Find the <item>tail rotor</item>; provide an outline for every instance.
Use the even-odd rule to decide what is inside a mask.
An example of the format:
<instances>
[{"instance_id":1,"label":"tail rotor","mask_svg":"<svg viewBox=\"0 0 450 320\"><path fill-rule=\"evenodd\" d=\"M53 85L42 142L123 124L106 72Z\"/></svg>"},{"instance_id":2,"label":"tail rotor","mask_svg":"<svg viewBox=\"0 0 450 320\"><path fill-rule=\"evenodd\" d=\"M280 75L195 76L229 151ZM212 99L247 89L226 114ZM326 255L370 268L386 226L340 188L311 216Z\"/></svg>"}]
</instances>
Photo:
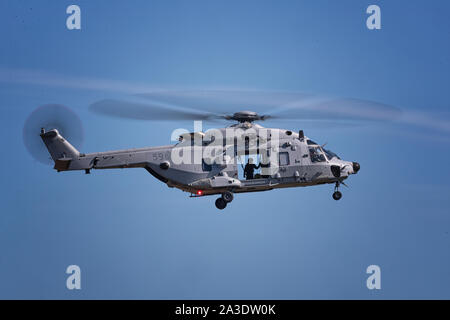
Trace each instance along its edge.
<instances>
[{"instance_id":1,"label":"tail rotor","mask_svg":"<svg viewBox=\"0 0 450 320\"><path fill-rule=\"evenodd\" d=\"M34 159L43 164L50 165L54 162L53 161L48 151L41 138L41 133L50 131L53 129L57 129L60 134L65 138L69 140L74 147L79 148L81 147L83 140L83 129L81 121L77 115L77 114L67 107L59 104L47 104L36 108L29 116L25 122L23 130L23 141L26 148L29 153Z\"/></svg>"}]
</instances>

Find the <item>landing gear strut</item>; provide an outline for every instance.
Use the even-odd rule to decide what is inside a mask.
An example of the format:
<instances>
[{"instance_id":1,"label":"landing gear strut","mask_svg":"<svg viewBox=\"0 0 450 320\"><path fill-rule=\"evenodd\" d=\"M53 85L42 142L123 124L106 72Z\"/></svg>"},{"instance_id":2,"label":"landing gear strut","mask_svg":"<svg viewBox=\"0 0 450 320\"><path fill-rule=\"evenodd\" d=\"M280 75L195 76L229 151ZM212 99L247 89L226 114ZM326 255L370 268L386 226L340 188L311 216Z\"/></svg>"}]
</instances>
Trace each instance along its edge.
<instances>
[{"instance_id":1,"label":"landing gear strut","mask_svg":"<svg viewBox=\"0 0 450 320\"><path fill-rule=\"evenodd\" d=\"M337 181L335 186L335 190L333 194L333 199L336 200L336 201L341 199L342 197L342 193L338 190L340 183L341 182Z\"/></svg>"},{"instance_id":2,"label":"landing gear strut","mask_svg":"<svg viewBox=\"0 0 450 320\"><path fill-rule=\"evenodd\" d=\"M226 191L228 192L224 192L220 198L216 199L215 203L216 207L220 210L223 210L227 205L227 203L230 203L234 198L234 196L232 192Z\"/></svg>"}]
</instances>

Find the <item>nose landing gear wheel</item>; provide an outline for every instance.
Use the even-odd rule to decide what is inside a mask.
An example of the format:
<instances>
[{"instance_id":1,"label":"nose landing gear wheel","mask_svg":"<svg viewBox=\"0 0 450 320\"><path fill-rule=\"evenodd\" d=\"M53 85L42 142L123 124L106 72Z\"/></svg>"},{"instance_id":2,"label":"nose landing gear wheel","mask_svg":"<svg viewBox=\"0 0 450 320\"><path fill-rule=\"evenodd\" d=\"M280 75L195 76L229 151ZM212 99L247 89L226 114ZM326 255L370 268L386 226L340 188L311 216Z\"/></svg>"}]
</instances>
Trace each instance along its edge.
<instances>
[{"instance_id":1,"label":"nose landing gear wheel","mask_svg":"<svg viewBox=\"0 0 450 320\"><path fill-rule=\"evenodd\" d=\"M335 190L332 196L333 196L333 199L336 200L336 201L341 199L342 197L342 193L338 190L341 183L338 180L335 185Z\"/></svg>"},{"instance_id":2,"label":"nose landing gear wheel","mask_svg":"<svg viewBox=\"0 0 450 320\"><path fill-rule=\"evenodd\" d=\"M342 196L342 193L339 191L335 191L333 194L333 199L337 201L338 200L340 200Z\"/></svg>"},{"instance_id":3,"label":"nose landing gear wheel","mask_svg":"<svg viewBox=\"0 0 450 320\"><path fill-rule=\"evenodd\" d=\"M225 209L226 205L227 207L227 202L221 197L217 199L216 198L215 204L218 209L221 210Z\"/></svg>"}]
</instances>

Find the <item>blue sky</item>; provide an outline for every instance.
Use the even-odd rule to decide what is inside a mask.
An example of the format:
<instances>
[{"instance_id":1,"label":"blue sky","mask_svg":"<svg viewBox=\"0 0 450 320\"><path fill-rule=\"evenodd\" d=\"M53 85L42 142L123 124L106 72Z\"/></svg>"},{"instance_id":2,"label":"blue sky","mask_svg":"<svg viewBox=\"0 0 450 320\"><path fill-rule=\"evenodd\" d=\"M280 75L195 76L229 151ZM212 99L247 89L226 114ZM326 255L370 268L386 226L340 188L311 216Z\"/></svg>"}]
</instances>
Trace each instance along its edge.
<instances>
[{"instance_id":1,"label":"blue sky","mask_svg":"<svg viewBox=\"0 0 450 320\"><path fill-rule=\"evenodd\" d=\"M331 299L450 298L450 272L449 159L450 131L448 126L450 93L449 1L219 1L4 1L0 2L0 94L3 143L0 228L0 298L140 298L151 299L178 298ZM272 123L291 130L305 129L307 135L327 145L344 159L361 163L361 172L348 180L349 189L343 188L343 199L336 203L331 197L333 186L290 189L236 196L232 204L219 214L213 203L215 198L189 199L186 194L163 185L143 170L94 171L89 177L81 172L59 173L33 160L22 145L22 128L27 117L37 106L57 102L71 107L83 121L85 140L82 151L86 152L169 144L172 130L179 127L192 128L192 123L150 123L102 118L88 112L88 105L96 100L118 96L142 87L217 86L300 91L366 99L396 106L416 121L364 125L353 128L320 128L300 123ZM82 267L82 291L67 291L65 268L72 263ZM373 263L382 267L382 290L372 292L366 288L366 268ZM82 30L66 30L66 7L74 2L82 8ZM371 31L366 28L366 7L378 3L382 13L382 30Z\"/></svg>"}]
</instances>

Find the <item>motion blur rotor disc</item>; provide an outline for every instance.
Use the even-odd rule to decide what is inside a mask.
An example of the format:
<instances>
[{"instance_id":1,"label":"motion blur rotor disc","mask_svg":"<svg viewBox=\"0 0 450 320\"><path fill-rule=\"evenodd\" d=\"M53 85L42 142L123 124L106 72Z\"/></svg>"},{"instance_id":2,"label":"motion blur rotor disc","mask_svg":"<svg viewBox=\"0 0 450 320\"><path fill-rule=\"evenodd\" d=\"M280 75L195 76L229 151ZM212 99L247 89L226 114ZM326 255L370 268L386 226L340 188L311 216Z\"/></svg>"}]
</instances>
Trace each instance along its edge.
<instances>
[{"instance_id":1,"label":"motion blur rotor disc","mask_svg":"<svg viewBox=\"0 0 450 320\"><path fill-rule=\"evenodd\" d=\"M36 108L29 116L25 122L23 130L23 139L26 149L34 159L44 164L51 164L52 160L48 151L40 136L40 133L42 128L46 131L53 129L57 129L62 136L66 139L76 148L80 148L83 141L83 129L81 121L75 112L65 106L57 104L48 104Z\"/></svg>"},{"instance_id":2,"label":"motion blur rotor disc","mask_svg":"<svg viewBox=\"0 0 450 320\"><path fill-rule=\"evenodd\" d=\"M401 114L400 109L386 104L351 98L332 97L298 92L279 91L219 89L221 90L155 90L151 92L136 95L134 99L142 99L137 102L109 99L98 101L90 105L90 111L99 114L120 118L156 121L165 120L201 120L206 121L229 120L241 122L247 122L273 120L278 121L325 121L328 127L330 122L341 124L356 122L388 122L398 118Z\"/></svg>"}]
</instances>

